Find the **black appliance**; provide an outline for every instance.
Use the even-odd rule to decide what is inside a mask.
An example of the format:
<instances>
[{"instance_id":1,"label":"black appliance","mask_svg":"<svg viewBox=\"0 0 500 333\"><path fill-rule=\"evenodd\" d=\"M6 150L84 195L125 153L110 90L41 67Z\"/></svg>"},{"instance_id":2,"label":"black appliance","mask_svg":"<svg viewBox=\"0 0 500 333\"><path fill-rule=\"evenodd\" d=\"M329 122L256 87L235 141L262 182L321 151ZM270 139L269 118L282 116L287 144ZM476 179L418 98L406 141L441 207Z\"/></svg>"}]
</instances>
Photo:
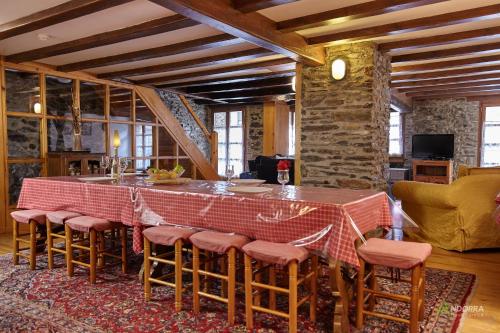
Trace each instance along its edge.
<instances>
[{"instance_id":1,"label":"black appliance","mask_svg":"<svg viewBox=\"0 0 500 333\"><path fill-rule=\"evenodd\" d=\"M294 185L294 158L286 158L278 156L277 157L259 156L253 161L249 160L248 162L250 171L256 174L256 178L264 180L269 184L278 184L277 179L277 165L280 160L288 160L290 164L289 172L289 176L290 180L288 185Z\"/></svg>"},{"instance_id":2,"label":"black appliance","mask_svg":"<svg viewBox=\"0 0 500 333\"><path fill-rule=\"evenodd\" d=\"M412 137L412 157L416 159L439 160L448 160L453 158L454 154L454 134L419 134Z\"/></svg>"}]
</instances>

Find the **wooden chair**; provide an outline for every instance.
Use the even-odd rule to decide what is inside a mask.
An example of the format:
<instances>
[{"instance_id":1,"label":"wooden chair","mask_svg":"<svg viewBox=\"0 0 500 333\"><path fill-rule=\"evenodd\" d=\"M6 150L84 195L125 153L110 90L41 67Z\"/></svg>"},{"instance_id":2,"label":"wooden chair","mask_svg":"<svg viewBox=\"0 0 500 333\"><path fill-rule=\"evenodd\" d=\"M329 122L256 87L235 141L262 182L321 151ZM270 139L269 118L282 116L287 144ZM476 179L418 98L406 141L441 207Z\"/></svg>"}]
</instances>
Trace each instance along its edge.
<instances>
[{"instance_id":1,"label":"wooden chair","mask_svg":"<svg viewBox=\"0 0 500 333\"><path fill-rule=\"evenodd\" d=\"M195 314L200 312L200 296L205 297L221 302L226 303L228 307L228 321L230 325L234 325L235 315L236 289L236 254L249 240L246 236L209 231L203 231L190 236L190 240L193 245L193 306ZM227 265L224 269L228 274L218 273L211 270L212 265L205 264L205 269L200 270L200 250L204 250L207 252L225 256L227 260ZM210 294L208 290L200 291L200 275L221 280L223 285L222 291L222 295ZM205 258L205 260L217 260L216 256L209 258Z\"/></svg>"},{"instance_id":2,"label":"wooden chair","mask_svg":"<svg viewBox=\"0 0 500 333\"><path fill-rule=\"evenodd\" d=\"M61 210L61 211L50 212L46 214L47 245L48 257L48 265L49 269L52 269L54 264L54 252L63 254L66 260L66 246L62 249L58 247L54 247L54 238L59 239L66 240L64 225L67 220L75 217L82 216L78 213ZM53 227L62 227L62 230L54 232Z\"/></svg>"},{"instance_id":3,"label":"wooden chair","mask_svg":"<svg viewBox=\"0 0 500 333\"><path fill-rule=\"evenodd\" d=\"M184 289L182 275L183 272L192 272L192 270L184 267L186 263L183 263L182 257L183 247L186 243L190 243L189 237L197 232L192 229L167 226L158 226L149 228L143 231L144 241L144 289L146 302L151 299L151 283L155 283L175 288L175 310L178 312L182 310L182 293ZM155 278L150 277L151 265L152 262L156 262L169 265L174 267L174 283L166 281L173 274L168 274ZM174 260L169 259L172 253L168 252L163 254L151 255L151 244L156 244L168 246L174 246Z\"/></svg>"},{"instance_id":4,"label":"wooden chair","mask_svg":"<svg viewBox=\"0 0 500 333\"><path fill-rule=\"evenodd\" d=\"M247 329L253 330L253 310L258 311L286 318L289 320L289 332L293 333L297 332L297 308L309 300L310 312L310 318L313 323L316 319L317 291L318 256L310 256L309 252L304 248L282 243L276 243L257 240L246 245L242 248L245 254L245 289L246 323ZM252 263L252 258L269 265L269 284L265 284L254 278L254 274ZM288 274L288 288L276 286L276 267L283 267L287 268ZM288 313L276 310L276 293L288 294L289 300L289 306ZM254 299L253 294L254 289L269 291L269 308L262 307L260 303L260 298ZM298 291L299 285L309 281L309 294L298 301ZM306 272L299 276L300 265L310 258L311 262ZM257 270L256 275L265 267Z\"/></svg>"},{"instance_id":5,"label":"wooden chair","mask_svg":"<svg viewBox=\"0 0 500 333\"><path fill-rule=\"evenodd\" d=\"M357 277L357 306L356 325L359 330L363 327L364 317L367 315L400 322L408 324L410 329L410 333L417 333L419 330L419 320L423 320L424 312L425 268L425 262L432 250L431 244L391 240L375 238L369 238L366 244L361 245L358 249L358 253L360 261L360 268ZM400 280L411 284L411 288L410 295L404 295L394 294L378 290L375 282L370 283L370 287L366 287L365 283L368 278L373 282L377 278L393 279L392 277L380 276L375 273L375 267L379 265L387 267L407 270L411 270L411 280ZM375 300L377 297L389 299L410 304L410 319L396 317L388 314L374 311ZM364 297L367 292L368 296ZM366 269L368 263L368 271Z\"/></svg>"},{"instance_id":6,"label":"wooden chair","mask_svg":"<svg viewBox=\"0 0 500 333\"><path fill-rule=\"evenodd\" d=\"M19 210L10 213L13 220L13 263L18 266L19 262L19 257L26 257L29 261L31 271L36 269L37 241L44 241L46 240L42 237L37 238L37 225L41 225L45 224L47 211L33 209L31 210ZM19 223L25 224L29 224L29 233L21 234L19 232ZM29 244L29 247L25 248L20 248L20 243ZM23 250L29 250L29 255L22 253ZM25 236L30 236L27 240Z\"/></svg>"},{"instance_id":7,"label":"wooden chair","mask_svg":"<svg viewBox=\"0 0 500 333\"><path fill-rule=\"evenodd\" d=\"M91 284L95 284L97 268L104 266L105 257L111 257L119 260L122 268L122 272L126 273L127 267L127 233L126 226L120 223L114 223L107 220L88 216L81 216L69 219L65 222L66 245L67 271L69 276L73 276L75 264L89 268L90 272L89 279ZM113 232L117 227L120 231L120 239L115 243L120 242L121 255L116 255L106 251L105 245L105 232ZM74 258L73 251L75 248L88 253L89 263L80 260L88 255L81 253L78 257ZM81 239L74 242L74 231L88 235L88 239Z\"/></svg>"}]
</instances>

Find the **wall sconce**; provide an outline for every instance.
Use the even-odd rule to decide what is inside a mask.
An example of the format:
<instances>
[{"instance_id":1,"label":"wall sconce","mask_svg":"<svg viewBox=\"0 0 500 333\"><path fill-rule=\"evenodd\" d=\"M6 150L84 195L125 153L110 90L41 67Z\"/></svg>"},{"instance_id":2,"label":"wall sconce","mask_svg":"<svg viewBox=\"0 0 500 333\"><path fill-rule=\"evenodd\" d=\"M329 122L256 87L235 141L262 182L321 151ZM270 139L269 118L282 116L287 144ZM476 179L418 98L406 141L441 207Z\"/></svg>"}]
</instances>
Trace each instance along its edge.
<instances>
[{"instance_id":1,"label":"wall sconce","mask_svg":"<svg viewBox=\"0 0 500 333\"><path fill-rule=\"evenodd\" d=\"M347 65L345 60L340 58L336 58L332 63L331 68L331 73L334 80L341 80L345 77L346 73L346 69Z\"/></svg>"},{"instance_id":2,"label":"wall sconce","mask_svg":"<svg viewBox=\"0 0 500 333\"><path fill-rule=\"evenodd\" d=\"M292 84L292 89L295 93L296 91L296 76L293 76L291 84Z\"/></svg>"},{"instance_id":3,"label":"wall sconce","mask_svg":"<svg viewBox=\"0 0 500 333\"><path fill-rule=\"evenodd\" d=\"M41 109L41 104L38 102L37 102L33 104L33 109L34 113L39 114L40 114L42 110Z\"/></svg>"}]
</instances>

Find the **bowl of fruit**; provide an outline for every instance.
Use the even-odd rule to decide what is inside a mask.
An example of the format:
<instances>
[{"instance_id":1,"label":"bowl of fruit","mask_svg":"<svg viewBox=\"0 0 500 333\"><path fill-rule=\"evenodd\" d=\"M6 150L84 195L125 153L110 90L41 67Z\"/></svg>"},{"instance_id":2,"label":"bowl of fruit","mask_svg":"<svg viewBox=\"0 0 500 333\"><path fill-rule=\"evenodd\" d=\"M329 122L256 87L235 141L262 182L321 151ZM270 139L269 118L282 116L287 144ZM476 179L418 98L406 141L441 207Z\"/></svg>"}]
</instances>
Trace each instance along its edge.
<instances>
[{"instance_id":1,"label":"bowl of fruit","mask_svg":"<svg viewBox=\"0 0 500 333\"><path fill-rule=\"evenodd\" d=\"M146 182L166 184L181 184L189 182L192 179L180 177L184 174L185 170L181 165L177 165L174 169L170 170L154 168L149 168L147 171L148 176L145 180Z\"/></svg>"}]
</instances>

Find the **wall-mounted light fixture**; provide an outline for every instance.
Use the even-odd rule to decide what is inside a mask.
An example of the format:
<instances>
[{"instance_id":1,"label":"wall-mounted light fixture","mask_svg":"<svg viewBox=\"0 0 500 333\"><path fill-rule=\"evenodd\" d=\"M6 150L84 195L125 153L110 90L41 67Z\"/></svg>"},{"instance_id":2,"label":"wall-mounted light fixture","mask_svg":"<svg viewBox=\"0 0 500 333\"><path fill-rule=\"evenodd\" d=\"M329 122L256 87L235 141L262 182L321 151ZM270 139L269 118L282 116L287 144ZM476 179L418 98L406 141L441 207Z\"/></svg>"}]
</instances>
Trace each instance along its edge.
<instances>
[{"instance_id":1,"label":"wall-mounted light fixture","mask_svg":"<svg viewBox=\"0 0 500 333\"><path fill-rule=\"evenodd\" d=\"M37 102L33 104L33 109L34 113L39 114L40 114L42 110L41 109L41 104L38 102Z\"/></svg>"},{"instance_id":2,"label":"wall-mounted light fixture","mask_svg":"<svg viewBox=\"0 0 500 333\"><path fill-rule=\"evenodd\" d=\"M296 89L296 76L293 76L292 80L291 84L292 82L292 89L295 93Z\"/></svg>"},{"instance_id":3,"label":"wall-mounted light fixture","mask_svg":"<svg viewBox=\"0 0 500 333\"><path fill-rule=\"evenodd\" d=\"M341 80L345 77L346 73L347 65L345 60L341 58L336 58L338 59L333 60L331 67L331 73L334 80Z\"/></svg>"}]
</instances>

